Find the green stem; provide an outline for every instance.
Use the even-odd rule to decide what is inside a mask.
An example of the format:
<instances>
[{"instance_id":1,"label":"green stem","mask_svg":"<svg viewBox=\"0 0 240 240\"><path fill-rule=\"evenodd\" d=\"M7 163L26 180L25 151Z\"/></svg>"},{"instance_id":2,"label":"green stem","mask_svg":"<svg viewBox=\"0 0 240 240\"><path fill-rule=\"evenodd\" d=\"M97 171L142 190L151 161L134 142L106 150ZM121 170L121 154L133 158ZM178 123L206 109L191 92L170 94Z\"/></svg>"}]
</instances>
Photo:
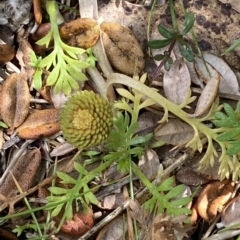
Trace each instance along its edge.
<instances>
[{"instance_id":1,"label":"green stem","mask_svg":"<svg viewBox=\"0 0 240 240\"><path fill-rule=\"evenodd\" d=\"M173 0L169 0L170 2L170 10L172 22L173 28L175 33L179 33L178 24L177 25L177 20L174 8Z\"/></svg>"}]
</instances>

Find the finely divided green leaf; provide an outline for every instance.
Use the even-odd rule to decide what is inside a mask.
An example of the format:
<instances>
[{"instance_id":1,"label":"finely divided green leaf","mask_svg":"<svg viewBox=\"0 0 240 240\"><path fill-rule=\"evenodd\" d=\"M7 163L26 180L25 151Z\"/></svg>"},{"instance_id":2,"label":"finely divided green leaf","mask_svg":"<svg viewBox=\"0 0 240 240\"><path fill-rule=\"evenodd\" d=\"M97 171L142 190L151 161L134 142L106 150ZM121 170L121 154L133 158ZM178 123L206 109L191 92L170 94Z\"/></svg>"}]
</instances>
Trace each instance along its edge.
<instances>
[{"instance_id":1,"label":"finely divided green leaf","mask_svg":"<svg viewBox=\"0 0 240 240\"><path fill-rule=\"evenodd\" d=\"M229 130L218 135L217 139L220 141L228 141L232 140L237 136L240 134L240 128L236 128L232 130Z\"/></svg>"},{"instance_id":2,"label":"finely divided green leaf","mask_svg":"<svg viewBox=\"0 0 240 240\"><path fill-rule=\"evenodd\" d=\"M62 172L58 172L56 173L58 177L62 180L61 183L66 184L76 184L76 179L73 178L66 173Z\"/></svg>"},{"instance_id":3,"label":"finely divided green leaf","mask_svg":"<svg viewBox=\"0 0 240 240\"><path fill-rule=\"evenodd\" d=\"M165 195L164 197L167 199L171 199L174 198L178 196L184 191L185 187L184 185L177 185L177 186L173 188L166 194Z\"/></svg>"},{"instance_id":4,"label":"finely divided green leaf","mask_svg":"<svg viewBox=\"0 0 240 240\"><path fill-rule=\"evenodd\" d=\"M69 189L65 188L57 187L49 187L48 190L52 193L57 195L66 194L69 192Z\"/></svg>"}]
</instances>

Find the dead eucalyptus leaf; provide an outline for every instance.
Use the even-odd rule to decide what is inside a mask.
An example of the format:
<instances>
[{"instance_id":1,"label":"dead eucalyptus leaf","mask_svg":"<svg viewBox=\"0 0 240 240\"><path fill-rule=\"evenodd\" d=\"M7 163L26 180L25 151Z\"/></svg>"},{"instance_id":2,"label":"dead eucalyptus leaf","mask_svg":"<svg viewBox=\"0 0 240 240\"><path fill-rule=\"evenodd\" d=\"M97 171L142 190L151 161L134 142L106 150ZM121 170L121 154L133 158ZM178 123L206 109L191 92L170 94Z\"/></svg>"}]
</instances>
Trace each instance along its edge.
<instances>
[{"instance_id":1,"label":"dead eucalyptus leaf","mask_svg":"<svg viewBox=\"0 0 240 240\"><path fill-rule=\"evenodd\" d=\"M226 62L225 62L220 58L212 54L206 53L203 54L203 55L206 62L210 64L222 77L221 81L220 82L220 86L219 90L221 93L240 94L239 91L239 86L238 81L236 76L232 70L227 64ZM205 71L206 73L206 68Z\"/></svg>"},{"instance_id":2,"label":"dead eucalyptus leaf","mask_svg":"<svg viewBox=\"0 0 240 240\"><path fill-rule=\"evenodd\" d=\"M197 200L196 207L197 210L199 215L206 221L207 221L211 222L216 216L218 212L221 212L225 204L230 200L232 193L234 189L234 182L232 182L228 180L224 180L222 181L214 181L205 186L200 193Z\"/></svg>"},{"instance_id":3,"label":"dead eucalyptus leaf","mask_svg":"<svg viewBox=\"0 0 240 240\"><path fill-rule=\"evenodd\" d=\"M164 91L168 99L175 103L179 105L183 103L186 98L190 88L191 82L191 80L188 68L185 63L183 59L177 59L171 66L170 70L167 72L165 72L163 79L163 83Z\"/></svg>"},{"instance_id":4,"label":"dead eucalyptus leaf","mask_svg":"<svg viewBox=\"0 0 240 240\"><path fill-rule=\"evenodd\" d=\"M35 68L29 65L29 62L31 62L30 53L32 51L32 47L26 38L23 37L24 32L23 28L18 34L17 39L19 46L17 52L16 57L18 60L21 67L21 74L25 75L27 78L32 77L35 72Z\"/></svg>"},{"instance_id":5,"label":"dead eucalyptus leaf","mask_svg":"<svg viewBox=\"0 0 240 240\"><path fill-rule=\"evenodd\" d=\"M37 110L30 114L26 120L22 125L17 128L17 133L19 137L29 139L34 139L42 137L44 137L52 135L56 133L60 130L60 126L58 121L59 119L59 111L56 109L46 109L42 110Z\"/></svg>"},{"instance_id":6,"label":"dead eucalyptus leaf","mask_svg":"<svg viewBox=\"0 0 240 240\"><path fill-rule=\"evenodd\" d=\"M197 73L204 83L207 83L216 72L216 70L209 64L207 62L205 67L204 61L201 58L197 57L196 56L194 60L195 66L195 68ZM207 69L206 67L207 65Z\"/></svg>"},{"instance_id":7,"label":"dead eucalyptus leaf","mask_svg":"<svg viewBox=\"0 0 240 240\"><path fill-rule=\"evenodd\" d=\"M194 114L188 114L189 117L197 117L201 116L207 112L207 110L209 110L215 99L218 93L220 81L220 76L217 71L210 80L211 81L208 81L199 98L198 101Z\"/></svg>"},{"instance_id":8,"label":"dead eucalyptus leaf","mask_svg":"<svg viewBox=\"0 0 240 240\"><path fill-rule=\"evenodd\" d=\"M31 187L36 184L37 184L35 177L36 177L36 173L41 162L41 153L39 149L35 149L30 151L20 157L14 166L12 170L12 174L13 174L22 190L22 191L26 191ZM4 196L8 198L15 196L18 191L16 186L10 174L8 174L8 175L3 183L0 187L0 193Z\"/></svg>"},{"instance_id":9,"label":"dead eucalyptus leaf","mask_svg":"<svg viewBox=\"0 0 240 240\"><path fill-rule=\"evenodd\" d=\"M188 124L184 122L179 119L171 119L167 122L165 122L159 125L154 131L154 138L157 140L163 140L166 144L170 144L176 146L186 144L189 140L193 138L194 134L192 127Z\"/></svg>"},{"instance_id":10,"label":"dead eucalyptus leaf","mask_svg":"<svg viewBox=\"0 0 240 240\"><path fill-rule=\"evenodd\" d=\"M141 170L149 180L154 179L157 175L160 163L159 158L157 154L154 150L150 149L148 149L144 155L142 157L138 164Z\"/></svg>"},{"instance_id":11,"label":"dead eucalyptus leaf","mask_svg":"<svg viewBox=\"0 0 240 240\"><path fill-rule=\"evenodd\" d=\"M89 18L79 18L77 19L67 23L63 26L60 29L60 34L63 40L65 40L69 45L76 46L87 49L88 48L92 47L97 41L99 39L100 31L98 23L93 19Z\"/></svg>"},{"instance_id":12,"label":"dead eucalyptus leaf","mask_svg":"<svg viewBox=\"0 0 240 240\"><path fill-rule=\"evenodd\" d=\"M202 80L201 80L196 72L194 65L194 63L192 62L185 61L186 64L188 68L191 80L191 82L198 86L201 86L199 87L204 88L204 85Z\"/></svg>"},{"instance_id":13,"label":"dead eucalyptus leaf","mask_svg":"<svg viewBox=\"0 0 240 240\"><path fill-rule=\"evenodd\" d=\"M0 112L2 117L4 121L9 127L13 128L17 127L21 124L22 124L28 114L30 101L30 95L29 90L26 79L21 75L16 73L12 73L4 82L1 90L0 103Z\"/></svg>"},{"instance_id":14,"label":"dead eucalyptus leaf","mask_svg":"<svg viewBox=\"0 0 240 240\"><path fill-rule=\"evenodd\" d=\"M113 67L125 74L130 75L138 74L143 70L145 65L144 56L142 49L134 35L133 35L129 29L117 23L108 22L104 22L99 26L103 32L103 42L105 50L109 60Z\"/></svg>"},{"instance_id":15,"label":"dead eucalyptus leaf","mask_svg":"<svg viewBox=\"0 0 240 240\"><path fill-rule=\"evenodd\" d=\"M3 63L10 61L14 58L15 54L15 52L14 48L10 45L6 44L2 44L1 46L0 44L0 62L4 62Z\"/></svg>"},{"instance_id":16,"label":"dead eucalyptus leaf","mask_svg":"<svg viewBox=\"0 0 240 240\"><path fill-rule=\"evenodd\" d=\"M201 58L195 57L195 68L200 78L206 83L211 79L211 77L215 75L217 71L208 63L206 61L206 66ZM231 79L230 83L228 82L220 75L220 79L219 90L220 93L234 94L238 95L240 94L238 90L238 82L236 82L233 78L233 82ZM206 68L207 65L207 70Z\"/></svg>"},{"instance_id":17,"label":"dead eucalyptus leaf","mask_svg":"<svg viewBox=\"0 0 240 240\"><path fill-rule=\"evenodd\" d=\"M238 224L236 223L240 224L240 196L238 195L229 202L226 206L221 213L221 217L222 223L224 227L228 227L234 224ZM239 225L238 226L239 229Z\"/></svg>"}]
</instances>

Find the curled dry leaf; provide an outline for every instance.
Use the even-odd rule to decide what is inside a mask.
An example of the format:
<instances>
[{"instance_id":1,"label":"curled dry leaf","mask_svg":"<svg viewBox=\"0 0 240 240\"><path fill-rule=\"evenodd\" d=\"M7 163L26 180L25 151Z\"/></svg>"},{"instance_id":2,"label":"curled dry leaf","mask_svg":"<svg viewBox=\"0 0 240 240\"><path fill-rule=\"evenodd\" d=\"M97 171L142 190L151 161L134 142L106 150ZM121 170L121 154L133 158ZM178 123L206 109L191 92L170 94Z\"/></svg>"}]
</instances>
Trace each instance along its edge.
<instances>
[{"instance_id":1,"label":"curled dry leaf","mask_svg":"<svg viewBox=\"0 0 240 240\"><path fill-rule=\"evenodd\" d=\"M16 57L18 60L21 67L21 73L27 77L27 78L32 77L35 72L35 68L29 65L29 62L31 62L30 53L32 50L32 48L30 44L27 39L23 37L24 31L21 30L18 34L17 39L19 46L17 52Z\"/></svg>"},{"instance_id":2,"label":"curled dry leaf","mask_svg":"<svg viewBox=\"0 0 240 240\"><path fill-rule=\"evenodd\" d=\"M103 32L103 42L105 50L109 60L113 67L122 72L128 75L138 74L143 70L145 65L144 56L142 49L134 35L133 35L129 29L117 23L108 22L104 22L99 26Z\"/></svg>"},{"instance_id":3,"label":"curled dry leaf","mask_svg":"<svg viewBox=\"0 0 240 240\"><path fill-rule=\"evenodd\" d=\"M3 63L10 61L14 58L15 54L15 50L14 49L11 45L5 44L1 45L0 46L0 62L4 62Z\"/></svg>"},{"instance_id":4,"label":"curled dry leaf","mask_svg":"<svg viewBox=\"0 0 240 240\"><path fill-rule=\"evenodd\" d=\"M220 180L219 169L220 166L219 157L214 157L214 162L212 163L211 161L211 167L210 165L204 168L200 168L200 162L205 153L203 152L204 153L200 154L193 159L186 165L180 168L180 169L176 174L176 179L180 182L189 185L202 185L214 180Z\"/></svg>"},{"instance_id":5,"label":"curled dry leaf","mask_svg":"<svg viewBox=\"0 0 240 240\"><path fill-rule=\"evenodd\" d=\"M98 206L102 209L107 210L111 210L116 208L120 206L124 203L125 200L122 192L115 194L113 194L109 195L103 198L101 202L100 201Z\"/></svg>"},{"instance_id":6,"label":"curled dry leaf","mask_svg":"<svg viewBox=\"0 0 240 240\"><path fill-rule=\"evenodd\" d=\"M199 215L206 221L207 221L211 222L216 216L218 212L221 212L225 204L230 200L232 193L234 189L234 182L232 182L228 180L224 180L222 181L214 181L205 186L200 193L197 200L196 204L196 208Z\"/></svg>"},{"instance_id":7,"label":"curled dry leaf","mask_svg":"<svg viewBox=\"0 0 240 240\"><path fill-rule=\"evenodd\" d=\"M221 213L221 217L222 223L225 227L228 227L235 224L240 223L240 197L238 194L238 196L232 199L226 206ZM238 227L239 229L239 224Z\"/></svg>"},{"instance_id":8,"label":"curled dry leaf","mask_svg":"<svg viewBox=\"0 0 240 240\"><path fill-rule=\"evenodd\" d=\"M195 171L190 167L186 166L182 167L181 168L176 174L176 180L187 185L200 185L208 183L211 180L209 176L204 174L199 173Z\"/></svg>"},{"instance_id":9,"label":"curled dry leaf","mask_svg":"<svg viewBox=\"0 0 240 240\"><path fill-rule=\"evenodd\" d=\"M63 40L65 40L69 45L81 47L86 49L91 47L96 43L99 38L100 32L99 26L95 20L90 18L79 18L77 19L65 24L64 26L60 28L60 34Z\"/></svg>"},{"instance_id":10,"label":"curled dry leaf","mask_svg":"<svg viewBox=\"0 0 240 240\"><path fill-rule=\"evenodd\" d=\"M159 124L157 128L154 131L154 135L155 139L159 140L163 140L166 144L170 144L175 146L180 145L186 144L187 142L193 138L194 134L192 127L188 124L178 119L171 119L167 122L166 122Z\"/></svg>"},{"instance_id":11,"label":"curled dry leaf","mask_svg":"<svg viewBox=\"0 0 240 240\"><path fill-rule=\"evenodd\" d=\"M211 81L208 81L199 98L198 101L194 114L188 114L189 117L197 117L201 116L207 112L211 107L218 93L220 81L220 75L216 72L210 80Z\"/></svg>"},{"instance_id":12,"label":"curled dry leaf","mask_svg":"<svg viewBox=\"0 0 240 240\"><path fill-rule=\"evenodd\" d=\"M221 76L221 79L219 87L219 92L224 93L240 95L239 88L239 84L236 76L230 67L220 58L212 54L206 53L203 54L203 55L207 65L209 72L208 74L207 70L202 59L198 58L195 59L195 66L197 71L201 78L206 82L214 75L216 70Z\"/></svg>"},{"instance_id":13,"label":"curled dry leaf","mask_svg":"<svg viewBox=\"0 0 240 240\"><path fill-rule=\"evenodd\" d=\"M168 99L177 104L182 104L186 98L190 88L191 82L191 80L188 68L185 63L183 59L177 59L171 66L170 70L167 72L165 72L163 79L163 83L164 91Z\"/></svg>"},{"instance_id":14,"label":"curled dry leaf","mask_svg":"<svg viewBox=\"0 0 240 240\"><path fill-rule=\"evenodd\" d=\"M37 110L30 114L26 120L22 125L17 128L17 133L19 137L29 139L35 139L40 137L44 137L52 135L56 133L60 130L60 126L58 122L59 116L59 111L55 109L47 109L43 110Z\"/></svg>"},{"instance_id":15,"label":"curled dry leaf","mask_svg":"<svg viewBox=\"0 0 240 240\"><path fill-rule=\"evenodd\" d=\"M204 88L204 85L202 80L201 80L196 72L194 65L194 63L192 62L185 61L186 64L188 68L191 79L191 83L192 82L196 85L202 87L200 88Z\"/></svg>"},{"instance_id":16,"label":"curled dry leaf","mask_svg":"<svg viewBox=\"0 0 240 240\"><path fill-rule=\"evenodd\" d=\"M4 82L1 90L0 103L0 112L2 117L4 121L9 127L13 128L17 127L21 124L22 124L28 114L30 101L30 95L29 90L26 79L23 76L16 73L12 73Z\"/></svg>"},{"instance_id":17,"label":"curled dry leaf","mask_svg":"<svg viewBox=\"0 0 240 240\"><path fill-rule=\"evenodd\" d=\"M39 149L34 149L21 156L16 163L13 168L12 171L13 176L15 177L18 183L22 190L22 191L26 191L31 187L36 184L36 172L37 172L41 162L41 153ZM11 175L9 173L8 175L3 183L0 187L0 193L6 197L9 198L13 196L15 196L18 191L16 186Z\"/></svg>"},{"instance_id":18,"label":"curled dry leaf","mask_svg":"<svg viewBox=\"0 0 240 240\"><path fill-rule=\"evenodd\" d=\"M86 209L88 210L80 211L79 211L75 213L74 212L73 219L69 220L65 220L61 227L61 232L66 233L73 236L81 236L89 230L91 229L94 224L93 212L91 208ZM60 219L57 220L60 221Z\"/></svg>"},{"instance_id":19,"label":"curled dry leaf","mask_svg":"<svg viewBox=\"0 0 240 240\"><path fill-rule=\"evenodd\" d=\"M160 162L159 158L157 154L154 150L150 149L148 149L144 155L142 157L138 164L141 170L149 180L154 179L157 175L159 167L159 162Z\"/></svg>"}]
</instances>

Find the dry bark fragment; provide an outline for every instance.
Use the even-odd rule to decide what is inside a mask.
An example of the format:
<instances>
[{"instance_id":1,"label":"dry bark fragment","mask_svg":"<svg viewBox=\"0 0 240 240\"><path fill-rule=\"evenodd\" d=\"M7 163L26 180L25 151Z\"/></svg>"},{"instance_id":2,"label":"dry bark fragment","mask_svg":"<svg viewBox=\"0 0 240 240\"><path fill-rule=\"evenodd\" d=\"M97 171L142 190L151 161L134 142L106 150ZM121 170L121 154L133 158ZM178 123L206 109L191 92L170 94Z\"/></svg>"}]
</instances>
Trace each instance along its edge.
<instances>
[{"instance_id":1,"label":"dry bark fragment","mask_svg":"<svg viewBox=\"0 0 240 240\"><path fill-rule=\"evenodd\" d=\"M0 112L2 117L4 121L9 127L13 128L17 127L21 124L22 124L28 114L30 101L30 95L28 86L26 80L22 75L16 73L12 73L4 82L1 90L0 103Z\"/></svg>"},{"instance_id":2,"label":"dry bark fragment","mask_svg":"<svg viewBox=\"0 0 240 240\"><path fill-rule=\"evenodd\" d=\"M19 137L29 139L36 139L42 137L46 137L52 135L56 133L60 130L60 126L58 122L59 116L59 111L56 109L46 109L44 110L38 110L34 111L31 115L29 115L25 122L20 126L17 128L17 132L19 136Z\"/></svg>"}]
</instances>

